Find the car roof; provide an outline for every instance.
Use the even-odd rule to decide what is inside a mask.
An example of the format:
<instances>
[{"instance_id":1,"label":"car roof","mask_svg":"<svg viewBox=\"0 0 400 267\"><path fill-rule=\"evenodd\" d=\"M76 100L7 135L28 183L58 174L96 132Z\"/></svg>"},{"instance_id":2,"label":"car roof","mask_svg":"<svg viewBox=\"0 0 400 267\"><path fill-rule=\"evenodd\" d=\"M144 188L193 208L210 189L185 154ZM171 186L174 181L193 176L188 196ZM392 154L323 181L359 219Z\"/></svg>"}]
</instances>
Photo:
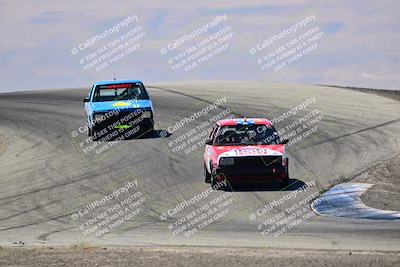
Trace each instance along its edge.
<instances>
[{"instance_id":1,"label":"car roof","mask_svg":"<svg viewBox=\"0 0 400 267\"><path fill-rule=\"evenodd\" d=\"M242 125L245 124L251 125L252 124L259 124L272 125L271 121L267 120L269 119L261 118L237 118L235 119L224 119L217 121L217 125L222 126Z\"/></svg>"},{"instance_id":2,"label":"car roof","mask_svg":"<svg viewBox=\"0 0 400 267\"><path fill-rule=\"evenodd\" d=\"M143 83L139 80L112 80L110 81L99 81L94 83L94 86L101 85L117 84L124 83Z\"/></svg>"}]
</instances>

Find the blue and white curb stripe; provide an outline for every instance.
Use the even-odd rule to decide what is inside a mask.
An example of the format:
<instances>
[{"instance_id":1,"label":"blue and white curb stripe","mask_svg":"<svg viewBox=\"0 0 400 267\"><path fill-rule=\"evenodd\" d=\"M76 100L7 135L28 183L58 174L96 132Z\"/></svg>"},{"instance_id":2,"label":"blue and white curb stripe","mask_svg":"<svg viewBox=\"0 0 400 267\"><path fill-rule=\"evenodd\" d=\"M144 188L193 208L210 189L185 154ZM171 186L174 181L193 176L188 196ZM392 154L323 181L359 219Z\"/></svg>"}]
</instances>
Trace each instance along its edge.
<instances>
[{"instance_id":1,"label":"blue and white curb stripe","mask_svg":"<svg viewBox=\"0 0 400 267\"><path fill-rule=\"evenodd\" d=\"M362 202L360 197L367 189L373 186L373 184L359 183L344 183L335 186L331 189L323 194L310 205L317 214L334 217L359 218L365 219L388 220L396 220L400 219L400 212L394 211L382 210L369 207Z\"/></svg>"}]
</instances>

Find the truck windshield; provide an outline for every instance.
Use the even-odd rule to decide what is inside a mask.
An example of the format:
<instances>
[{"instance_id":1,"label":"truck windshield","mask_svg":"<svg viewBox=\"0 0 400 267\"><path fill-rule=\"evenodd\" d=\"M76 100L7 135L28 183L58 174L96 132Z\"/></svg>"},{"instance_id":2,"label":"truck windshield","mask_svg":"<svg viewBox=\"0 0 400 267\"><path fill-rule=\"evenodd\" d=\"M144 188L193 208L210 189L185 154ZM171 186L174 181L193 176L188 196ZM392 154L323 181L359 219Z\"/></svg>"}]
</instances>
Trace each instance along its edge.
<instances>
[{"instance_id":1,"label":"truck windshield","mask_svg":"<svg viewBox=\"0 0 400 267\"><path fill-rule=\"evenodd\" d=\"M97 85L95 89L93 98L93 102L113 101L126 100L145 100L150 99L142 83L122 83L120 84Z\"/></svg>"},{"instance_id":2,"label":"truck windshield","mask_svg":"<svg viewBox=\"0 0 400 267\"><path fill-rule=\"evenodd\" d=\"M266 125L262 124L254 124L252 125L239 125L225 126L220 128L217 132L215 143L215 145L261 145L268 144L266 145L275 144L279 144L280 140L277 132L273 126Z\"/></svg>"}]
</instances>

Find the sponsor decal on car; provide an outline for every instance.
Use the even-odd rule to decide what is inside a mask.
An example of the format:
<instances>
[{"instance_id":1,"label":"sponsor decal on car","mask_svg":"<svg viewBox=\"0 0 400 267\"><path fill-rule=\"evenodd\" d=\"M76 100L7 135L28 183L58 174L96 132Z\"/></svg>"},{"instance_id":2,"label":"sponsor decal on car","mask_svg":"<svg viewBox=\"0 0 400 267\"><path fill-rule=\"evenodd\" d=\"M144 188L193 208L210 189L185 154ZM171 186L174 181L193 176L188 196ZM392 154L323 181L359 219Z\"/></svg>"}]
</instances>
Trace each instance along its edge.
<instances>
[{"instance_id":1,"label":"sponsor decal on car","mask_svg":"<svg viewBox=\"0 0 400 267\"><path fill-rule=\"evenodd\" d=\"M221 153L219 157L232 157L251 156L277 156L282 155L282 153L271 149L263 148L246 148L242 149L235 149L222 153Z\"/></svg>"},{"instance_id":2,"label":"sponsor decal on car","mask_svg":"<svg viewBox=\"0 0 400 267\"><path fill-rule=\"evenodd\" d=\"M119 102L115 103L111 106L116 107L125 107L131 105L129 103L125 102Z\"/></svg>"}]
</instances>

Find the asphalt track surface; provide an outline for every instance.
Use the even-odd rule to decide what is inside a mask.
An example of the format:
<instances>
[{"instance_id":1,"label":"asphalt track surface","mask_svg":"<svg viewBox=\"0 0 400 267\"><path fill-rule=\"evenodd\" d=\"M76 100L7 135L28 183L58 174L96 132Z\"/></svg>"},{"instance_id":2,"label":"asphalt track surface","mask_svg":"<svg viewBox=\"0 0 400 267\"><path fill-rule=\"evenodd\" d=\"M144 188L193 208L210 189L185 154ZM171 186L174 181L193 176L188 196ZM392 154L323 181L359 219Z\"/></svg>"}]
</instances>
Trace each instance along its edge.
<instances>
[{"instance_id":1,"label":"asphalt track surface","mask_svg":"<svg viewBox=\"0 0 400 267\"><path fill-rule=\"evenodd\" d=\"M266 217L270 218L315 192L322 191L332 185L348 180L377 162L390 159L400 151L400 102L375 95L354 91L327 87L249 82L159 84L147 86L154 104L156 127L159 133L177 122L221 98L226 97L226 104L187 124L167 137L161 138L156 134L151 137L123 141L98 155L85 155L70 132L84 124L83 98L89 89L55 90L0 94L0 184L0 245L23 244L73 245L79 243L98 245L181 245L233 247L257 247L367 250L372 251L400 251L400 222L396 221L332 218L314 215L277 237L261 235L256 228ZM234 189L230 194L233 199L227 215L188 237L173 235L167 227L195 207L201 207L204 202L227 193L220 190L210 193L208 199L195 202L192 206L162 221L160 215L186 199L207 190L211 185L204 183L202 162L203 146L186 155L183 151L173 152L169 143L229 107L236 114L251 117L277 117L312 97L317 101L307 107L307 111L317 109L324 114L316 132L288 148L290 163L291 187L285 190L270 184L262 187L247 187ZM137 181L139 190L146 196L141 213L114 230L98 238L93 235L85 236L70 216L94 200L101 198L133 180ZM303 184L315 180L316 184L305 191L298 198L287 201L253 221L248 216L274 200L280 199ZM286 127L308 112L303 112L277 123L278 128Z\"/></svg>"}]
</instances>

